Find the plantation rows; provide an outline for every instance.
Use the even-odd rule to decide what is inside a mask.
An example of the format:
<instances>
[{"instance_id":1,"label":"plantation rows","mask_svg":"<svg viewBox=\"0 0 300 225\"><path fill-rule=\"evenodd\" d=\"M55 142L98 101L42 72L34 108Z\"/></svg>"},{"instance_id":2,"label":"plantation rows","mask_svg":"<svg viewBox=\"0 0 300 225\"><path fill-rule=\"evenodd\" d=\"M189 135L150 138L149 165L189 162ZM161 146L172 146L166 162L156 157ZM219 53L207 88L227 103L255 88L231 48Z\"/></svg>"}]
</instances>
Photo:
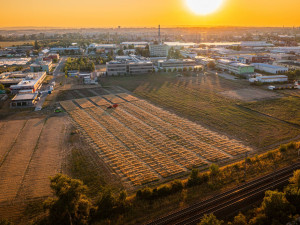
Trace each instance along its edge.
<instances>
[{"instance_id":1,"label":"plantation rows","mask_svg":"<svg viewBox=\"0 0 300 225\"><path fill-rule=\"evenodd\" d=\"M228 139L227 137L219 135L206 129L199 125L170 113L147 102L139 99L129 94L123 93L115 95L108 95L92 97L88 99L79 99L61 102L62 107L68 112L78 127L89 141L101 159L115 171L124 180L129 181L134 185L140 185L164 178L183 173L192 168L207 165L212 162L217 162L226 160L250 150L237 141ZM115 109L106 109L107 106L118 103L119 107Z\"/></svg>"},{"instance_id":2,"label":"plantation rows","mask_svg":"<svg viewBox=\"0 0 300 225\"><path fill-rule=\"evenodd\" d=\"M93 143L95 143L98 148L97 153L101 155L102 160L112 168L119 176L128 178L134 185L139 185L153 181L159 179L158 175L152 171L135 155L118 140L109 132L92 118L88 113L82 110L78 109L69 112L73 120L79 125L82 130Z\"/></svg>"},{"instance_id":3,"label":"plantation rows","mask_svg":"<svg viewBox=\"0 0 300 225\"><path fill-rule=\"evenodd\" d=\"M250 151L250 148L246 147L237 141L235 140L231 140L227 137L223 135L220 135L190 121L186 119L179 117L149 103L143 100L133 102L133 104L147 111L169 123L184 130L185 132L189 133L200 140L210 144L215 147L231 155L235 156Z\"/></svg>"},{"instance_id":4,"label":"plantation rows","mask_svg":"<svg viewBox=\"0 0 300 225\"><path fill-rule=\"evenodd\" d=\"M185 171L185 169L180 165L169 159L169 157L161 152L160 150L154 147L149 143L135 134L135 133L127 128L111 116L107 114L102 114L106 112L99 108L94 107L87 110L88 113L94 118L103 126L116 137L128 148L144 162L148 165L159 174L163 177L167 177Z\"/></svg>"}]
</instances>

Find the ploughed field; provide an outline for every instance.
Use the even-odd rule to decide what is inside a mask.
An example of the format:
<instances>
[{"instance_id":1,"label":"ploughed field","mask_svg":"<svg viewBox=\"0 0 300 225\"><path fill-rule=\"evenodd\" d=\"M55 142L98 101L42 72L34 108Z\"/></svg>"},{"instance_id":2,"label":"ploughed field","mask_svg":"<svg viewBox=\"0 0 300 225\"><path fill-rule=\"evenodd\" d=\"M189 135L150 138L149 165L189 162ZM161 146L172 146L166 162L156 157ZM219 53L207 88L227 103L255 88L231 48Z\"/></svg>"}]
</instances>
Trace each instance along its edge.
<instances>
[{"instance_id":1,"label":"ploughed field","mask_svg":"<svg viewBox=\"0 0 300 225\"><path fill-rule=\"evenodd\" d=\"M171 113L148 102L140 99L128 93L121 93L122 89L114 90L116 94L110 94L63 101L60 102L61 106L68 112L77 128L79 129L96 152L101 160L105 162L114 173L121 177L122 181L129 186L137 186L167 178L171 178L185 173L195 167L202 167L211 163L224 162L252 150L238 141L209 130L200 125ZM118 104L118 107L114 109L107 109L113 104Z\"/></svg>"}]
</instances>

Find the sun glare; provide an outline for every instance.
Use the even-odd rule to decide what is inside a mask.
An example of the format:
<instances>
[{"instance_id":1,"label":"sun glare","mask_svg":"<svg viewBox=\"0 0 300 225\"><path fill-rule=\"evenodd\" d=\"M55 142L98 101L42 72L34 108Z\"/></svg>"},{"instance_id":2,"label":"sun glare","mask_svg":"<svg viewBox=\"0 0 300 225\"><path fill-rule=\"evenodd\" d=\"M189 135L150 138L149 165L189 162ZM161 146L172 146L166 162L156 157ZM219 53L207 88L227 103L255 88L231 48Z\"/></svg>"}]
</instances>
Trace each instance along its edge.
<instances>
[{"instance_id":1,"label":"sun glare","mask_svg":"<svg viewBox=\"0 0 300 225\"><path fill-rule=\"evenodd\" d=\"M186 3L190 10L196 14L201 15L206 15L215 12L222 4L224 0L186 0Z\"/></svg>"}]
</instances>

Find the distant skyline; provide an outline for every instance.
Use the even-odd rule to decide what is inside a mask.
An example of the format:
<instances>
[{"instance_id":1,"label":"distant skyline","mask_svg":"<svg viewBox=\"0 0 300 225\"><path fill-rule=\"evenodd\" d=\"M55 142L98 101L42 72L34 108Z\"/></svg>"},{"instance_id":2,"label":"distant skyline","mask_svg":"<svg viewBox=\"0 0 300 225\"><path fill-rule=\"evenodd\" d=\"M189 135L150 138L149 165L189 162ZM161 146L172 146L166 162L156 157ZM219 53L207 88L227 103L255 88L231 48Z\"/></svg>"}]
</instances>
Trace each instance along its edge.
<instances>
[{"instance_id":1,"label":"distant skyline","mask_svg":"<svg viewBox=\"0 0 300 225\"><path fill-rule=\"evenodd\" d=\"M193 13L186 5L185 0L114 0L109 1L99 0L54 0L50 1L40 0L2 0L0 12L0 27L63 27L67 28L86 27L115 27L119 26L126 27L153 27L159 24L166 27L183 26L266 26L270 27L295 26L300 26L300 18L298 15L300 4L300 0L225 0L220 8L214 13L204 16L200 16Z\"/></svg>"}]
</instances>

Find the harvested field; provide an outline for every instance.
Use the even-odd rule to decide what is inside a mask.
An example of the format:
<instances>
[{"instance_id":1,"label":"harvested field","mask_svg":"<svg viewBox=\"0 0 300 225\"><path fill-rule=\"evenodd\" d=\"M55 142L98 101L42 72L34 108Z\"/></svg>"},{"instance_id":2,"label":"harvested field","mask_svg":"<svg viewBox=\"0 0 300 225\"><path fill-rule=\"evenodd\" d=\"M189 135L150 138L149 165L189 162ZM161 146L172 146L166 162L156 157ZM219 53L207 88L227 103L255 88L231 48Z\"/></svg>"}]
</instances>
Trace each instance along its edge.
<instances>
[{"instance_id":1,"label":"harvested field","mask_svg":"<svg viewBox=\"0 0 300 225\"><path fill-rule=\"evenodd\" d=\"M61 170L61 163L62 159L61 146L62 138L64 137L63 132L68 123L65 117L53 117L49 118L37 118L25 120L0 121L0 126L3 128L7 127L4 132L0 132L1 148L1 156L0 173L0 186L1 190L0 197L0 205L10 203L17 199L28 199L47 196L51 195L49 184L50 184L49 177L54 175Z\"/></svg>"},{"instance_id":2,"label":"harvested field","mask_svg":"<svg viewBox=\"0 0 300 225\"><path fill-rule=\"evenodd\" d=\"M89 98L72 100L78 104L74 109L74 104L63 102L61 104L71 117L76 125L81 131L100 158L121 178L123 182L131 186L138 186L163 179L183 174L192 168L206 166L213 162L222 162L231 159L252 150L238 141L230 139L224 135L220 135L188 120L184 119L161 108L157 107L146 101L141 100L127 93L119 93L116 95L113 94ZM115 109L109 109L103 108L103 103L104 99L113 103L118 103L119 107Z\"/></svg>"}]
</instances>

